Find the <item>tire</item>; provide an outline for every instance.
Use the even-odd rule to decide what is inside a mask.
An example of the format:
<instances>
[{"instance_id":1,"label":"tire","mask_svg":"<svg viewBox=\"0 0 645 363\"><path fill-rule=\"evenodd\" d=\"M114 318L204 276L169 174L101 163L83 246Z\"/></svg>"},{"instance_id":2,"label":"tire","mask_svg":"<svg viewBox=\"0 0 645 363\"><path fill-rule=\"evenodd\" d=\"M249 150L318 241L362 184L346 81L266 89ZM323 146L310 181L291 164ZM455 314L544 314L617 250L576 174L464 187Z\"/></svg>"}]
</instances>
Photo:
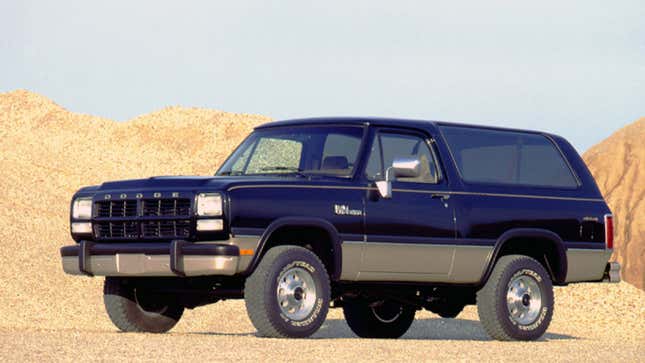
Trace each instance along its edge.
<instances>
[{"instance_id":1,"label":"tire","mask_svg":"<svg viewBox=\"0 0 645 363\"><path fill-rule=\"evenodd\" d=\"M304 248L296 246L278 246L272 248L266 253L253 273L247 279L245 285L245 303L248 315L259 336L282 338L302 338L310 336L318 330L325 320L328 312L330 300L330 283L328 274L323 263L314 253Z\"/></svg>"},{"instance_id":2,"label":"tire","mask_svg":"<svg viewBox=\"0 0 645 363\"><path fill-rule=\"evenodd\" d=\"M142 289L138 289L132 284L128 284L122 279L114 277L106 277L104 284L104 302L108 315L115 326L124 332L138 332L161 333L167 332L176 325L183 313L184 307L180 305L173 299L163 295L155 295Z\"/></svg>"},{"instance_id":3,"label":"tire","mask_svg":"<svg viewBox=\"0 0 645 363\"><path fill-rule=\"evenodd\" d=\"M400 337L407 332L415 318L416 310L414 307L398 303L394 301L383 301L380 306L375 306L364 300L357 299L345 301L343 307L344 316L351 330L358 336L364 338L380 338L395 339Z\"/></svg>"},{"instance_id":4,"label":"tire","mask_svg":"<svg viewBox=\"0 0 645 363\"><path fill-rule=\"evenodd\" d=\"M492 338L503 341L520 340L526 341L540 338L546 331L552 319L554 306L553 290L550 276L543 266L533 258L521 255L508 255L500 258L496 264L486 284L477 294L477 300L478 314L485 330Z\"/></svg>"},{"instance_id":5,"label":"tire","mask_svg":"<svg viewBox=\"0 0 645 363\"><path fill-rule=\"evenodd\" d=\"M452 301L448 300L446 301L442 301L432 304L429 310L434 313L438 315L442 318L455 318L464 310L465 304L460 302Z\"/></svg>"}]
</instances>

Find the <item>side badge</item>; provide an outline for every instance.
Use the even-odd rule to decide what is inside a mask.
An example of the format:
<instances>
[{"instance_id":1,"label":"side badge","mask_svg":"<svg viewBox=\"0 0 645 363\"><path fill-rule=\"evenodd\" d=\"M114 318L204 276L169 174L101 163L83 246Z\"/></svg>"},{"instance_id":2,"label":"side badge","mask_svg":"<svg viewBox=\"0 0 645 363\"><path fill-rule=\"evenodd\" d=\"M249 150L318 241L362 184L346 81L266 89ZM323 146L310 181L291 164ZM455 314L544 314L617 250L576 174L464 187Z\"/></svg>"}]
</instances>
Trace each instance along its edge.
<instances>
[{"instance_id":1,"label":"side badge","mask_svg":"<svg viewBox=\"0 0 645 363\"><path fill-rule=\"evenodd\" d=\"M362 211L358 209L352 209L347 205L343 205L335 204L334 207L334 214L339 215L358 216L362 216Z\"/></svg>"}]
</instances>

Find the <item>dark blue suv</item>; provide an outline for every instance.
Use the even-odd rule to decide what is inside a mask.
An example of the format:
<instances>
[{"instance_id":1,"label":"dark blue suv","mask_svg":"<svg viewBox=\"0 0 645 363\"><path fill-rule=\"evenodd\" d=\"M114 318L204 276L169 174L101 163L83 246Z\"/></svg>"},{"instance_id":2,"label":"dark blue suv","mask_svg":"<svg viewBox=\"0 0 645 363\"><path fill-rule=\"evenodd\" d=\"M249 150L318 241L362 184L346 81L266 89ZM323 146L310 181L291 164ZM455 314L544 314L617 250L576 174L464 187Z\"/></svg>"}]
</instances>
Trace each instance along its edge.
<instances>
[{"instance_id":1,"label":"dark blue suv","mask_svg":"<svg viewBox=\"0 0 645 363\"><path fill-rule=\"evenodd\" d=\"M330 307L341 307L351 329L360 337L396 338L408 331L417 310L425 308L445 318L456 317L467 304L476 304L485 330L494 338L504 340L529 340L539 338L546 330L553 315L553 286L585 281L619 281L619 264L608 261L613 249L613 217L584 162L564 138L546 133L438 122L369 118L322 118L274 122L257 127L232 154L213 177L158 177L110 182L80 189L71 199L71 233L76 244L60 249L65 273L105 276L104 301L111 320L122 331L166 332L176 324L184 310L230 298L245 298L248 315L262 337L307 337L319 329Z\"/></svg>"}]
</instances>

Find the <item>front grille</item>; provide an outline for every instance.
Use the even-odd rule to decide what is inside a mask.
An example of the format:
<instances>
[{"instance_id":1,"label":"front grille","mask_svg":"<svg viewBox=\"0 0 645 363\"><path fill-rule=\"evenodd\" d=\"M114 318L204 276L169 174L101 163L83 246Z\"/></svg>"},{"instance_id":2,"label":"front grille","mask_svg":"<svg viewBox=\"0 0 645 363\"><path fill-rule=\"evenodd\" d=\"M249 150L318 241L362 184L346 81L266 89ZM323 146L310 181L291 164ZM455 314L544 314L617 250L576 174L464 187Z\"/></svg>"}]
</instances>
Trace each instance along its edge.
<instances>
[{"instance_id":1,"label":"front grille","mask_svg":"<svg viewBox=\"0 0 645 363\"><path fill-rule=\"evenodd\" d=\"M142 231L144 237L153 238L161 238L176 237L187 238L190 234L190 220L165 220L163 221L150 221L142 222Z\"/></svg>"},{"instance_id":2,"label":"front grille","mask_svg":"<svg viewBox=\"0 0 645 363\"><path fill-rule=\"evenodd\" d=\"M191 200L187 198L159 198L151 199L105 200L95 202L95 211L94 232L96 240L143 239L160 239L189 238L191 234Z\"/></svg>"},{"instance_id":3,"label":"front grille","mask_svg":"<svg viewBox=\"0 0 645 363\"><path fill-rule=\"evenodd\" d=\"M137 217L137 200L124 200L114 201L106 200L104 201L98 201L95 203L96 207L96 216L99 217L109 218L112 217Z\"/></svg>"},{"instance_id":4,"label":"front grille","mask_svg":"<svg viewBox=\"0 0 645 363\"><path fill-rule=\"evenodd\" d=\"M95 233L97 238L138 238L139 236L137 222L99 222L95 224Z\"/></svg>"},{"instance_id":5,"label":"front grille","mask_svg":"<svg viewBox=\"0 0 645 363\"><path fill-rule=\"evenodd\" d=\"M142 216L187 216L190 212L190 199L152 199L150 200L142 200Z\"/></svg>"}]
</instances>

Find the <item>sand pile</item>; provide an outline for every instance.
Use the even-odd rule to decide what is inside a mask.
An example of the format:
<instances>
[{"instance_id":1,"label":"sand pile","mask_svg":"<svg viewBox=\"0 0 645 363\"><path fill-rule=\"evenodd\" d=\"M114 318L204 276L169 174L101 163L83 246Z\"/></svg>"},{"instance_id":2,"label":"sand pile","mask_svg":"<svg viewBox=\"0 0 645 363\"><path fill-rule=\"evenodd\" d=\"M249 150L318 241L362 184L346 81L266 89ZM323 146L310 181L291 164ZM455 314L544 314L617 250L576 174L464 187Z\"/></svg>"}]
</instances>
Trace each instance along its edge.
<instances>
[{"instance_id":1,"label":"sand pile","mask_svg":"<svg viewBox=\"0 0 645 363\"><path fill-rule=\"evenodd\" d=\"M70 243L68 220L70 196L81 186L99 184L103 181L159 175L212 175L232 149L258 124L270 121L264 116L225 113L220 111L171 107L121 123L101 118L71 113L44 97L24 90L0 94L0 199L3 207L0 211L0 242L5 247L0 255L0 307L1 325L14 324L29 326L45 324L51 327L51 320L60 317L62 322L76 314L75 308L88 304L87 291L98 291L99 279L77 279L62 275L58 248Z\"/></svg>"},{"instance_id":2,"label":"sand pile","mask_svg":"<svg viewBox=\"0 0 645 363\"><path fill-rule=\"evenodd\" d=\"M620 262L623 268L623 278L641 289L645 289L645 117L621 129L599 144L593 147L584 154L584 158L596 180L615 217L616 236L614 258Z\"/></svg>"}]
</instances>

